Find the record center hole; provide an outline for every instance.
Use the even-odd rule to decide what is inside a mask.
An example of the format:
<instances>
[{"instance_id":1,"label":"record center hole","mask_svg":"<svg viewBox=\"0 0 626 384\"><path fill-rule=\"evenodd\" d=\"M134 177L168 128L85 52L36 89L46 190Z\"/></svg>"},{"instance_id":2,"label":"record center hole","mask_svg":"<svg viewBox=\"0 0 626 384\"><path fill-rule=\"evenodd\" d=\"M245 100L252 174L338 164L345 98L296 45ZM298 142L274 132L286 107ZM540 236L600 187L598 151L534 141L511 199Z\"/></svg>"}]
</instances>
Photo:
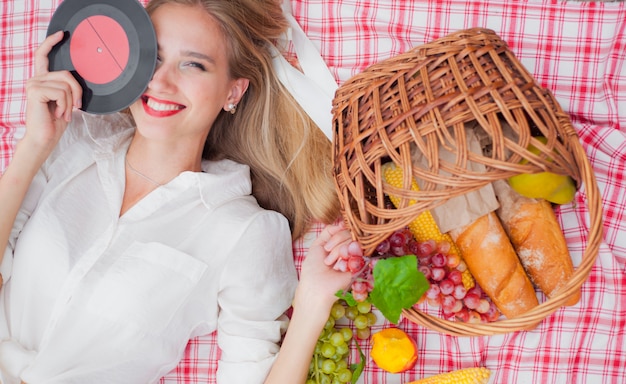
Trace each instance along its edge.
<instances>
[{"instance_id":1,"label":"record center hole","mask_svg":"<svg viewBox=\"0 0 626 384\"><path fill-rule=\"evenodd\" d=\"M100 47L98 47L97 50L98 53L102 53L102 48Z\"/></svg>"}]
</instances>

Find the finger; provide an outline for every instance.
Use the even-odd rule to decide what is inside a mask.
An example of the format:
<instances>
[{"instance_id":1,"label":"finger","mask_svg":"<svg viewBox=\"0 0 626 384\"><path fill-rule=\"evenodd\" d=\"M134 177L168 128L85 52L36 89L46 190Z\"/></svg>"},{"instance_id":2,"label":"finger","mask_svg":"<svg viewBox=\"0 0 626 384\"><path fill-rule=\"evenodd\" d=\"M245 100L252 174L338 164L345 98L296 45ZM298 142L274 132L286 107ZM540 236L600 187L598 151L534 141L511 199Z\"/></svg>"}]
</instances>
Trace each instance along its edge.
<instances>
[{"instance_id":1,"label":"finger","mask_svg":"<svg viewBox=\"0 0 626 384\"><path fill-rule=\"evenodd\" d=\"M68 123L71 119L71 116L73 108L73 98L71 86L65 82L56 82L58 83L53 83L51 87L60 92L55 92L55 94L59 96L55 99L56 107L55 116L58 118L64 118Z\"/></svg>"},{"instance_id":2,"label":"finger","mask_svg":"<svg viewBox=\"0 0 626 384\"><path fill-rule=\"evenodd\" d=\"M346 272L348 271L347 260L343 259L338 259L333 265L332 263L332 268L340 272Z\"/></svg>"},{"instance_id":3,"label":"finger","mask_svg":"<svg viewBox=\"0 0 626 384\"><path fill-rule=\"evenodd\" d=\"M46 97L50 106L54 108L54 116L59 119L62 118L68 122L71 117L71 103L70 98L65 90L58 88L52 88L47 92Z\"/></svg>"},{"instance_id":4,"label":"finger","mask_svg":"<svg viewBox=\"0 0 626 384\"><path fill-rule=\"evenodd\" d=\"M66 104L71 107L80 108L82 103L82 88L76 79L67 71L55 71L29 79L29 83L40 85L40 89L44 89L45 87L61 89L66 92L68 101Z\"/></svg>"},{"instance_id":5,"label":"finger","mask_svg":"<svg viewBox=\"0 0 626 384\"><path fill-rule=\"evenodd\" d=\"M83 90L81 86L74 76L68 71L56 71L54 72L50 72L49 75L51 79L57 79L57 81L66 83L69 87L69 92L68 94L71 98L69 105L77 108L81 108L82 104L82 98Z\"/></svg>"},{"instance_id":6,"label":"finger","mask_svg":"<svg viewBox=\"0 0 626 384\"><path fill-rule=\"evenodd\" d=\"M67 80L67 84L69 84L71 91L71 105L79 110L82 106L82 101L83 89L79 83L70 72L66 71L61 72Z\"/></svg>"},{"instance_id":7,"label":"finger","mask_svg":"<svg viewBox=\"0 0 626 384\"><path fill-rule=\"evenodd\" d=\"M330 251L334 248L341 244L352 240L352 234L347 230L344 229L339 231L332 235L330 239L324 244L324 248L326 251Z\"/></svg>"},{"instance_id":8,"label":"finger","mask_svg":"<svg viewBox=\"0 0 626 384\"><path fill-rule=\"evenodd\" d=\"M72 100L71 89L67 83L50 81L46 82L30 81L27 85L28 93L32 96L28 99L30 100L41 103L53 108L52 111L56 118L63 118L66 120L71 117L72 107Z\"/></svg>"},{"instance_id":9,"label":"finger","mask_svg":"<svg viewBox=\"0 0 626 384\"><path fill-rule=\"evenodd\" d=\"M331 239L333 235L343 229L343 224L341 223L339 224L332 224L326 225L324 229L322 231L318 236L314 242L315 245L323 246Z\"/></svg>"},{"instance_id":10,"label":"finger","mask_svg":"<svg viewBox=\"0 0 626 384\"><path fill-rule=\"evenodd\" d=\"M49 64L48 55L54 46L60 42L61 42L64 36L64 31L57 31L46 38L40 46L36 49L34 57L34 71L35 75L43 74L48 72L48 68Z\"/></svg>"},{"instance_id":11,"label":"finger","mask_svg":"<svg viewBox=\"0 0 626 384\"><path fill-rule=\"evenodd\" d=\"M331 265L335 263L338 259L348 259L347 255L348 243L339 244L329 251L329 252L324 259L324 263L327 265Z\"/></svg>"}]
</instances>

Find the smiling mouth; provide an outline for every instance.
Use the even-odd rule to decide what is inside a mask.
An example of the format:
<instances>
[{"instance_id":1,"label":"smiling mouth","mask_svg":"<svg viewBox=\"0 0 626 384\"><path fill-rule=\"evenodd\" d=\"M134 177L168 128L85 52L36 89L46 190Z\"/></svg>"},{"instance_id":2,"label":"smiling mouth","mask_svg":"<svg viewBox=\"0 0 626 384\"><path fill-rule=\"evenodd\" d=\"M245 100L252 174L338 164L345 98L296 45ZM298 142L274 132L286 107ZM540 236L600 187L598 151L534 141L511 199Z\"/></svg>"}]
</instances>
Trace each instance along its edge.
<instances>
[{"instance_id":1,"label":"smiling mouth","mask_svg":"<svg viewBox=\"0 0 626 384\"><path fill-rule=\"evenodd\" d=\"M152 98L145 96L143 98L145 104L151 109L155 111L162 112L176 111L181 110L185 108L184 106L179 104L159 102Z\"/></svg>"},{"instance_id":2,"label":"smiling mouth","mask_svg":"<svg viewBox=\"0 0 626 384\"><path fill-rule=\"evenodd\" d=\"M186 108L185 106L180 104L168 102L157 100L151 97L147 96L141 96L142 104L145 112L149 115L155 117L168 117L178 113Z\"/></svg>"}]
</instances>

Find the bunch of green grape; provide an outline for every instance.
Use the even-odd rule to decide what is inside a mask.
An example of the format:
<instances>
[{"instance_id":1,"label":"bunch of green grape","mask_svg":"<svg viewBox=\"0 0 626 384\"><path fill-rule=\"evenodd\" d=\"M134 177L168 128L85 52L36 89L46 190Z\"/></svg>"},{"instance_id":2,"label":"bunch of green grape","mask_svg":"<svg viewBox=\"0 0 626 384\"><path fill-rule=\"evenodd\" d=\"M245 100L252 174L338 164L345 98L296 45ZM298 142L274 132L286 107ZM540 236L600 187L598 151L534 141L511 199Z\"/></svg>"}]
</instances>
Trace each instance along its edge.
<instances>
[{"instance_id":1,"label":"bunch of green grape","mask_svg":"<svg viewBox=\"0 0 626 384\"><path fill-rule=\"evenodd\" d=\"M361 340L369 339L371 332L371 326L375 324L377 320L376 316L372 311L372 304L368 301L363 301L359 302L356 302L355 305L345 307L345 317L352 321L355 329L356 329L356 337Z\"/></svg>"},{"instance_id":2,"label":"bunch of green grape","mask_svg":"<svg viewBox=\"0 0 626 384\"><path fill-rule=\"evenodd\" d=\"M370 337L370 327L376 322L376 316L371 311L371 305L367 302L360 302L351 307L343 300L339 300L333 305L328 319L318 339L310 365L306 384L340 384L352 382L356 364L351 365L349 361L350 351L350 345L355 336L351 327L347 323L342 325L342 320L348 319L352 320L356 333L356 339L366 339Z\"/></svg>"}]
</instances>

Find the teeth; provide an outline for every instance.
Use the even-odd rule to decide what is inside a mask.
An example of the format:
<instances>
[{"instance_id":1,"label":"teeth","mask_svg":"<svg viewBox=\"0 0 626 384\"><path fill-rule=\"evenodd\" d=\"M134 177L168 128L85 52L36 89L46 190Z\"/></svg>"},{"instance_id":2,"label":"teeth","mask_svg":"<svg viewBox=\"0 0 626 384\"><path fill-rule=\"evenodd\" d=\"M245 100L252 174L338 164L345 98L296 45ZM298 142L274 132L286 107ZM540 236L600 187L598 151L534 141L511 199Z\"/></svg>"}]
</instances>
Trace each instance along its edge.
<instances>
[{"instance_id":1,"label":"teeth","mask_svg":"<svg viewBox=\"0 0 626 384\"><path fill-rule=\"evenodd\" d=\"M154 100L148 97L147 101L147 105L152 109L158 111L167 111L178 110L182 108L180 105L170 104L159 103Z\"/></svg>"}]
</instances>

